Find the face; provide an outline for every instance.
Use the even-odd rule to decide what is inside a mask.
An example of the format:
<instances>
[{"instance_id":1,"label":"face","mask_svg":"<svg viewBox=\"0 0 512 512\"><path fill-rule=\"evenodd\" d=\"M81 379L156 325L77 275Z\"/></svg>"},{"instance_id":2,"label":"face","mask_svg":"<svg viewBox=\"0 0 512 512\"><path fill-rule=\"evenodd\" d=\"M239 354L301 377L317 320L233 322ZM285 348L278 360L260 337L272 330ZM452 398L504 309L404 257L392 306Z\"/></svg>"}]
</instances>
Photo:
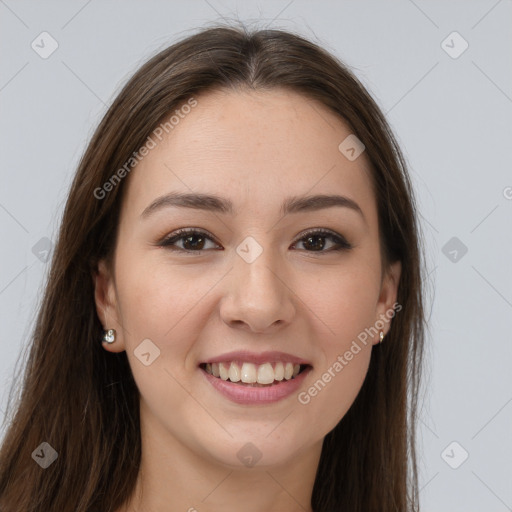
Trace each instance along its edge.
<instances>
[{"instance_id":1,"label":"face","mask_svg":"<svg viewBox=\"0 0 512 512\"><path fill-rule=\"evenodd\" d=\"M325 435L341 420L357 396L366 375L373 346L379 342L378 332L389 330L389 313L395 303L401 264L395 263L382 275L376 201L370 180L370 168L364 152L352 162L337 147L352 132L345 123L323 106L293 92L278 89L262 92L210 92L196 97L197 103L128 175L112 269L101 262L95 282L97 311L104 327L117 329L117 342L103 347L113 353L125 350L141 397L141 421L156 434L206 460L239 467L245 464L241 447L260 456L259 466L285 464L322 442ZM198 202L176 203L176 194L206 194L217 199ZM273 384L257 385L230 382L242 374L245 380L269 379ZM290 380L281 375L290 362L302 371ZM338 199L307 201L309 196L342 196ZM229 379L208 374L220 372L220 361ZM158 199L174 193L175 201Z\"/></svg>"}]
</instances>

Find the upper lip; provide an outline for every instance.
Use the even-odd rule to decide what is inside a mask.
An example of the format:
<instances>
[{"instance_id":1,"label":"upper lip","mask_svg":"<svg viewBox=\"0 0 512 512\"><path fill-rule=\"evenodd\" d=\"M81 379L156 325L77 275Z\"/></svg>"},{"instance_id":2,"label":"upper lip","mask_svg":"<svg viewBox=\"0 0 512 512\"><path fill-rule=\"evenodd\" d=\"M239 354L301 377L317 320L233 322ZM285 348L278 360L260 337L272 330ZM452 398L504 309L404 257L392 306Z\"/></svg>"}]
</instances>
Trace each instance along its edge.
<instances>
[{"instance_id":1,"label":"upper lip","mask_svg":"<svg viewBox=\"0 0 512 512\"><path fill-rule=\"evenodd\" d=\"M232 361L239 361L250 362L256 364L263 364L267 362L289 362L302 365L310 365L310 362L302 358L287 353L276 351L269 351L257 353L248 351L234 351L210 358L209 358L200 364L209 363L216 363Z\"/></svg>"}]
</instances>

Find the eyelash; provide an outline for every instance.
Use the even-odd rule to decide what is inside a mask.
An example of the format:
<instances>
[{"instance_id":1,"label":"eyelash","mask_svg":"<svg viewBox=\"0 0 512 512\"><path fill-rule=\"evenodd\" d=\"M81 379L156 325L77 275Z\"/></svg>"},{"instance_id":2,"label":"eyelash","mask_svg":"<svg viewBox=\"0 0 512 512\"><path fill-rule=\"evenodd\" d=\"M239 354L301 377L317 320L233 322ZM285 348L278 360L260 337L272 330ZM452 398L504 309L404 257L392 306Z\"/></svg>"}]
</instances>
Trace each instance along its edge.
<instances>
[{"instance_id":1,"label":"eyelash","mask_svg":"<svg viewBox=\"0 0 512 512\"><path fill-rule=\"evenodd\" d=\"M187 253L201 253L209 249L191 250L179 248L172 245L174 243L191 235L199 235L209 239L218 245L219 245L209 233L205 231L193 228L184 228L178 230L171 235L165 238L156 245L167 248L172 251ZM325 238L329 238L337 244L337 247L325 250L313 251L308 251L304 249L304 251L312 253L326 253L336 251L346 251L352 249L352 245L346 241L343 237L329 230L322 228L312 229L302 234L302 235L294 244L303 241L311 236L319 236Z\"/></svg>"}]
</instances>

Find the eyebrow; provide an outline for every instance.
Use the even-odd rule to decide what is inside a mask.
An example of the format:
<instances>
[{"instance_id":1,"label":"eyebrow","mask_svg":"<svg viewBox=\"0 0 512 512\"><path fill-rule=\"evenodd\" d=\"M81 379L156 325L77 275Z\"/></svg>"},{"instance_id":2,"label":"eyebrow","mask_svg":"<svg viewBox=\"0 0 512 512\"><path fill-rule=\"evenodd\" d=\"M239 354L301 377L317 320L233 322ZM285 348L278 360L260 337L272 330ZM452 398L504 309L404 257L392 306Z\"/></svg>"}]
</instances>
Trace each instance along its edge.
<instances>
[{"instance_id":1,"label":"eyebrow","mask_svg":"<svg viewBox=\"0 0 512 512\"><path fill-rule=\"evenodd\" d=\"M172 192L157 198L148 206L144 210L141 215L141 218L147 218L159 210L170 207L177 207L188 208L227 214L233 214L234 209L233 204L229 199L223 198L216 195L199 193L184 193ZM281 214L286 215L292 213L297 213L315 211L332 207L341 207L348 208L359 213L366 223L366 220L362 210L358 204L353 200L347 197L339 195L329 195L319 194L308 196L293 196L285 199L281 207Z\"/></svg>"}]
</instances>

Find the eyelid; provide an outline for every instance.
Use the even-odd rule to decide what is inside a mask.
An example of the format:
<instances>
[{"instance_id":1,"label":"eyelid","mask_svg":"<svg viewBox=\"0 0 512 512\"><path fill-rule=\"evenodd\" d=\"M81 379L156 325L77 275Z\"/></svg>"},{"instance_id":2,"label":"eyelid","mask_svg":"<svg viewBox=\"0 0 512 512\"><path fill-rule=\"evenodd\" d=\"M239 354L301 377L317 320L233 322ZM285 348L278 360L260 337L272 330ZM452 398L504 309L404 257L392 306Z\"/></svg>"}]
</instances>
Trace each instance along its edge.
<instances>
[{"instance_id":1,"label":"eyelid","mask_svg":"<svg viewBox=\"0 0 512 512\"><path fill-rule=\"evenodd\" d=\"M171 242L178 240L184 237L188 234L196 234L203 235L207 238L211 240L216 244L220 246L220 244L214 236L208 231L202 228L181 228L176 230L170 234L160 238L156 245L164 247L172 247ZM205 250L199 251L188 251L184 249L175 248L176 251L187 252L202 252Z\"/></svg>"},{"instance_id":2,"label":"eyelid","mask_svg":"<svg viewBox=\"0 0 512 512\"><path fill-rule=\"evenodd\" d=\"M343 235L340 234L328 228L318 227L312 227L314 228L309 228L299 233L296 238L296 241L299 241L305 237L309 235L322 234L328 234L341 239L344 239Z\"/></svg>"},{"instance_id":3,"label":"eyelid","mask_svg":"<svg viewBox=\"0 0 512 512\"><path fill-rule=\"evenodd\" d=\"M342 235L328 228L320 227L315 227L313 228L309 228L303 231L297 236L296 240L293 244L301 241L308 236L322 236L326 238L331 238L337 240L339 247L336 249L332 249L325 251L305 251L311 253L327 253L332 252L338 250L348 250L353 248L353 245Z\"/></svg>"},{"instance_id":4,"label":"eyelid","mask_svg":"<svg viewBox=\"0 0 512 512\"><path fill-rule=\"evenodd\" d=\"M344 236L328 228L320 227L314 227L304 230L296 236L295 240L292 245L302 241L308 236L322 236L325 238L331 238L335 240L338 247L334 249L315 251L304 251L311 253L325 253L334 252L338 250L348 250L353 248L352 244L346 240ZM183 253L196 253L200 254L206 251L205 249L195 251L173 247L172 243L183 238L188 234L192 234L203 235L219 246L222 246L210 232L202 228L180 228L171 234L160 239L156 245ZM224 250L222 249L214 249L217 250Z\"/></svg>"}]
</instances>

